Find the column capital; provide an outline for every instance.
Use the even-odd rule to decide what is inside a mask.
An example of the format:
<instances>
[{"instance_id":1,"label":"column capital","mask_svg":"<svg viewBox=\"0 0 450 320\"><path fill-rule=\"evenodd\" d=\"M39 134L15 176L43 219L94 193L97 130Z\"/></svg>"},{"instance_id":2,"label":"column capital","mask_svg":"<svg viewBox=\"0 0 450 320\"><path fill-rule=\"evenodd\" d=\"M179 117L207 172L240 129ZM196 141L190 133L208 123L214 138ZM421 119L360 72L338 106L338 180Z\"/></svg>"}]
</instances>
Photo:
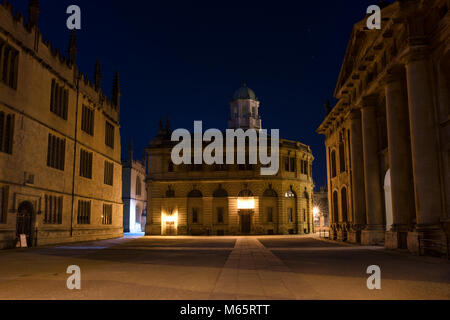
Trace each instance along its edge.
<instances>
[{"instance_id":1,"label":"column capital","mask_svg":"<svg viewBox=\"0 0 450 320\"><path fill-rule=\"evenodd\" d=\"M394 82L399 82L405 79L405 66L403 65L396 65L392 67L391 67L386 70L386 74L383 79L384 84L388 84Z\"/></svg>"},{"instance_id":2,"label":"column capital","mask_svg":"<svg viewBox=\"0 0 450 320\"><path fill-rule=\"evenodd\" d=\"M378 103L378 95L374 94L370 95L367 95L362 98L361 108L363 109L365 108L372 107L376 107Z\"/></svg>"},{"instance_id":3,"label":"column capital","mask_svg":"<svg viewBox=\"0 0 450 320\"><path fill-rule=\"evenodd\" d=\"M429 59L430 54L430 50L428 45L427 45L423 43L419 45L409 45L408 50L404 57L406 61L406 65L416 61L420 61Z\"/></svg>"},{"instance_id":4,"label":"column capital","mask_svg":"<svg viewBox=\"0 0 450 320\"><path fill-rule=\"evenodd\" d=\"M350 113L350 120L361 120L361 110L359 109L352 109Z\"/></svg>"}]
</instances>

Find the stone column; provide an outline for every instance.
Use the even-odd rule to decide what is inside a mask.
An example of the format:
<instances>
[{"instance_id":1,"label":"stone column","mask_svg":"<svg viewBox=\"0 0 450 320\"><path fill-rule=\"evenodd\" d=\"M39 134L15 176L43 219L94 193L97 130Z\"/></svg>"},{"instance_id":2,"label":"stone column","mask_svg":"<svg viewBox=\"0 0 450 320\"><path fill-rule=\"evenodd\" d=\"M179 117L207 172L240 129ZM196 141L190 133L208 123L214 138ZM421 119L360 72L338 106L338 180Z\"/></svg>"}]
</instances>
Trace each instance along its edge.
<instances>
[{"instance_id":1,"label":"stone column","mask_svg":"<svg viewBox=\"0 0 450 320\"><path fill-rule=\"evenodd\" d=\"M364 180L364 169L363 146L362 135L361 112L360 110L353 110L351 114L350 135L350 156L352 172L351 173L353 208L354 213L352 230L349 233L349 241L355 243L361 242L361 230L365 227L366 221L366 206Z\"/></svg>"},{"instance_id":2,"label":"stone column","mask_svg":"<svg viewBox=\"0 0 450 320\"><path fill-rule=\"evenodd\" d=\"M363 151L364 159L364 170L366 209L367 224L365 230L362 231L362 237L361 242L365 245L370 245L379 243L384 240L385 230L383 215L383 204L382 200L380 170L378 152L378 132L376 116L377 96L368 96L363 99L362 114Z\"/></svg>"},{"instance_id":3,"label":"stone column","mask_svg":"<svg viewBox=\"0 0 450 320\"><path fill-rule=\"evenodd\" d=\"M333 233L334 235L334 231L332 227L335 222L334 219L333 213L332 193L331 172L331 161L330 157L329 146L327 142L326 144L326 151L327 171L327 187L328 197L329 219L329 225L330 235L333 239L334 237L335 236L331 234Z\"/></svg>"},{"instance_id":4,"label":"stone column","mask_svg":"<svg viewBox=\"0 0 450 320\"><path fill-rule=\"evenodd\" d=\"M389 163L391 179L391 189L393 216L393 225L392 230L388 230L386 234L386 247L391 249L402 248L406 248L407 231L415 215L413 183L409 131L408 103L406 93L404 91L405 71L403 67L397 67L392 69L388 70L385 89L386 97L386 112L389 150Z\"/></svg>"},{"instance_id":5,"label":"stone column","mask_svg":"<svg viewBox=\"0 0 450 320\"><path fill-rule=\"evenodd\" d=\"M417 45L410 48L410 54L406 65L408 90L412 157L416 208L416 231L408 235L408 247L413 253L418 251L418 236L439 239L441 234L440 221L443 212L442 207L441 187L439 163L439 154L438 139L435 116L435 106L433 96L434 87L431 82L432 78L427 45Z\"/></svg>"}]
</instances>

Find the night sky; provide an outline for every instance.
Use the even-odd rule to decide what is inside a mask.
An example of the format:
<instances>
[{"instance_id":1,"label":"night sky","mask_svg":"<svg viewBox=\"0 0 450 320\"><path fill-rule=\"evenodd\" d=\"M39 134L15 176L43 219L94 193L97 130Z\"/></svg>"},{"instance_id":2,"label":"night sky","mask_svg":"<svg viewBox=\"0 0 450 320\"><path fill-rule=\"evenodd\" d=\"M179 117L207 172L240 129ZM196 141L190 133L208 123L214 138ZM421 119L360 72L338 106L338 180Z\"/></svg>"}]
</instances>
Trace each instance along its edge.
<instances>
[{"instance_id":1,"label":"night sky","mask_svg":"<svg viewBox=\"0 0 450 320\"><path fill-rule=\"evenodd\" d=\"M315 157L314 176L317 187L326 184L326 164L324 138L315 132L325 116L324 102L332 97L349 38L354 24L364 18L368 5L377 4L379 0L277 1L167 1L143 1L41 0L40 30L55 46L66 53L70 32L66 27L66 8L73 4L80 6L82 14L82 30L77 31L78 43L77 64L82 72L93 78L95 62L100 57L103 75L102 90L110 97L114 70L120 71L122 91L121 117L122 153L126 154L129 138L133 138L136 157L141 157L144 148L157 132L159 119L170 115L172 129L181 128L193 130L193 120L202 120L204 129L212 128L225 129L229 115L229 101L244 80L256 93L261 102L260 111L265 129L280 129L282 138L300 141L311 146ZM11 0L14 7L26 16L28 0Z\"/></svg>"}]
</instances>

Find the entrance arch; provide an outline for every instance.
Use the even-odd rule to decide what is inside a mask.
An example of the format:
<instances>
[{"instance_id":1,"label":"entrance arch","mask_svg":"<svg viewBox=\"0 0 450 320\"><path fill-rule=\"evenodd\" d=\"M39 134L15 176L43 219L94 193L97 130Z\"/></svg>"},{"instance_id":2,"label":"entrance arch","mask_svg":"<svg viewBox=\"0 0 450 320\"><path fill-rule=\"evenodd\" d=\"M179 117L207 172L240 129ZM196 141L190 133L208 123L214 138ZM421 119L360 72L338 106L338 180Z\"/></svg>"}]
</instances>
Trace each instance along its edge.
<instances>
[{"instance_id":1,"label":"entrance arch","mask_svg":"<svg viewBox=\"0 0 450 320\"><path fill-rule=\"evenodd\" d=\"M25 201L19 204L17 215L16 224L16 235L18 239L22 235L26 235L27 243L29 247L33 246L33 235L34 215L34 211L33 206L29 201Z\"/></svg>"},{"instance_id":2,"label":"entrance arch","mask_svg":"<svg viewBox=\"0 0 450 320\"><path fill-rule=\"evenodd\" d=\"M387 231L391 230L393 223L393 210L392 205L391 184L391 180L390 169L389 169L386 174L384 182L385 199L386 217L386 229Z\"/></svg>"},{"instance_id":3,"label":"entrance arch","mask_svg":"<svg viewBox=\"0 0 450 320\"><path fill-rule=\"evenodd\" d=\"M240 228L241 234L251 234L252 230L252 218L254 214L255 210L255 201L254 196L252 191L245 189L238 194L238 202L237 204L238 208L238 212L240 220Z\"/></svg>"}]
</instances>

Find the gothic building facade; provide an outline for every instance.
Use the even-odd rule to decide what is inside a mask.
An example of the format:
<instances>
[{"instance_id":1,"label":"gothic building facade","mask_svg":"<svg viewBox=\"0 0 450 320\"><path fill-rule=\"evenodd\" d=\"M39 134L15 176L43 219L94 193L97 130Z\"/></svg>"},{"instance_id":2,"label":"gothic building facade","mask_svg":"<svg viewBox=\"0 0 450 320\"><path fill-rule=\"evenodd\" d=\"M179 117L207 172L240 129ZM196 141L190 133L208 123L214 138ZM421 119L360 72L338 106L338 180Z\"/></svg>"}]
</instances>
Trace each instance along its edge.
<instances>
[{"instance_id":1,"label":"gothic building facade","mask_svg":"<svg viewBox=\"0 0 450 320\"><path fill-rule=\"evenodd\" d=\"M12 5L7 1L0 5L0 248L14 247L20 235L24 235L29 246L120 237L122 233L122 219L120 139L119 124L120 98L119 77L115 78L112 100L108 99L101 90L101 75L99 62L95 69L95 80L92 84L85 75L80 74L75 64L77 52L75 35L72 33L67 58L48 41L44 41L38 26L39 12L39 1L34 0L29 3L29 20L25 21L21 14L14 15Z\"/></svg>"},{"instance_id":2,"label":"gothic building facade","mask_svg":"<svg viewBox=\"0 0 450 320\"><path fill-rule=\"evenodd\" d=\"M122 162L122 182L123 190L122 195L124 206L123 221L124 233L138 233L145 232L147 204L146 171L145 161L134 160L133 144L131 140L130 142L128 152L128 159L124 159Z\"/></svg>"},{"instance_id":3,"label":"gothic building facade","mask_svg":"<svg viewBox=\"0 0 450 320\"><path fill-rule=\"evenodd\" d=\"M314 159L310 147L296 141L280 140L280 169L275 176L261 176L261 165L192 165L186 164L174 165L171 156L173 145L169 123L164 129L161 122L158 136L151 142L147 150L149 167L147 184L148 188L148 209L146 235L230 235L253 234L303 234L313 232L313 210L312 203L313 193L312 164ZM234 94L230 107L231 113L229 129L261 129L261 118L259 114L259 102L251 89L244 85Z\"/></svg>"},{"instance_id":4,"label":"gothic building facade","mask_svg":"<svg viewBox=\"0 0 450 320\"><path fill-rule=\"evenodd\" d=\"M367 30L365 19L355 25L345 57L335 92L338 103L329 113L317 132L326 136L329 201L332 235L336 239L365 244L383 244L388 248L407 248L412 252L445 252L448 242L450 214L450 29L449 0L406 0L395 2L382 9L382 30Z\"/></svg>"}]
</instances>

